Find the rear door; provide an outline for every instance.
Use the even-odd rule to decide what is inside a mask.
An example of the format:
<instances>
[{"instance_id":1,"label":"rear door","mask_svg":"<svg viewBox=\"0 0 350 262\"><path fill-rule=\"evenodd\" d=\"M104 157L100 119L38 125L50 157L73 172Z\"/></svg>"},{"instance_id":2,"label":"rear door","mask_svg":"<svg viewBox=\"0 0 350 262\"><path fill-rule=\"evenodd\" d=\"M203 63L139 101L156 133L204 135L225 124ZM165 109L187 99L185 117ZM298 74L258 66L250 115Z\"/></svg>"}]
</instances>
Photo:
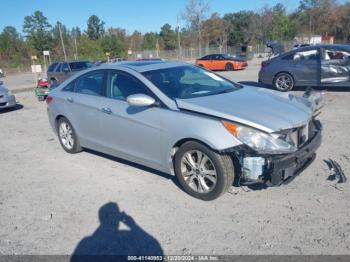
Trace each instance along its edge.
<instances>
[{"instance_id":1,"label":"rear door","mask_svg":"<svg viewBox=\"0 0 350 262\"><path fill-rule=\"evenodd\" d=\"M295 80L298 85L318 85L320 81L320 50L317 48L310 49L297 51L291 55L292 61L291 60L292 66L292 70Z\"/></svg>"},{"instance_id":2,"label":"rear door","mask_svg":"<svg viewBox=\"0 0 350 262\"><path fill-rule=\"evenodd\" d=\"M350 63L350 50L347 50L335 47L327 47L322 49L321 72L321 83L324 85L330 84L331 85L335 84L338 85L350 85L349 79Z\"/></svg>"},{"instance_id":3,"label":"rear door","mask_svg":"<svg viewBox=\"0 0 350 262\"><path fill-rule=\"evenodd\" d=\"M99 148L100 125L99 118L102 90L104 89L105 81L105 70L96 70L83 75L76 79L75 82L74 94L66 97L67 102L70 106L71 110L71 120L74 127L82 144L87 147L98 150Z\"/></svg>"}]
</instances>

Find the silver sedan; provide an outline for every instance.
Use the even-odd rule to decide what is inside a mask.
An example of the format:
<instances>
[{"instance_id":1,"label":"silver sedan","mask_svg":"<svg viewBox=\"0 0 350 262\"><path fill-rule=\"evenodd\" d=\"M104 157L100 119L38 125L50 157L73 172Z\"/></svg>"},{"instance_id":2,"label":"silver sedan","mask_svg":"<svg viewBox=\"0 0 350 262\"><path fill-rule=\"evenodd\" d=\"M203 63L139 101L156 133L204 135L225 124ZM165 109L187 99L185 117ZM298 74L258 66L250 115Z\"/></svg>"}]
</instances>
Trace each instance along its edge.
<instances>
[{"instance_id":1,"label":"silver sedan","mask_svg":"<svg viewBox=\"0 0 350 262\"><path fill-rule=\"evenodd\" d=\"M105 65L81 72L67 80L51 92L47 99L49 120L64 150L70 153L76 153L88 148L128 160L168 173L175 174L185 192L197 198L204 200L212 200L218 197L228 189L235 180L236 184L263 183L270 185L278 185L288 182L314 160L315 152L321 142L321 125L315 117L318 113L321 97L310 93L300 97L264 89L238 85L210 71L191 65L179 62L145 61L122 63L115 65Z\"/></svg>"},{"instance_id":2,"label":"silver sedan","mask_svg":"<svg viewBox=\"0 0 350 262\"><path fill-rule=\"evenodd\" d=\"M16 106L16 101L15 97L11 92L11 91L6 88L5 87L1 81L0 82L0 109L11 108Z\"/></svg>"}]
</instances>

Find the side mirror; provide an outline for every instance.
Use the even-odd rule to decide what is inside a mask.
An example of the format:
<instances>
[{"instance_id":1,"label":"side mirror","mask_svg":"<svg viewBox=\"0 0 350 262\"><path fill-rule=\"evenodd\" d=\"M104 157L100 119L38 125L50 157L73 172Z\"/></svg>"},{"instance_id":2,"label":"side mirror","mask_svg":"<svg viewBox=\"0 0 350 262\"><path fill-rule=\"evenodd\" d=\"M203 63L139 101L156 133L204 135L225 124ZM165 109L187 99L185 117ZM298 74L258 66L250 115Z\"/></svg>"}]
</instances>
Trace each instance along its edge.
<instances>
[{"instance_id":1,"label":"side mirror","mask_svg":"<svg viewBox=\"0 0 350 262\"><path fill-rule=\"evenodd\" d=\"M127 97L127 101L130 106L134 106L143 107L141 106L145 107L153 105L156 103L155 99L149 96L142 94L134 94L136 95L131 95Z\"/></svg>"}]
</instances>

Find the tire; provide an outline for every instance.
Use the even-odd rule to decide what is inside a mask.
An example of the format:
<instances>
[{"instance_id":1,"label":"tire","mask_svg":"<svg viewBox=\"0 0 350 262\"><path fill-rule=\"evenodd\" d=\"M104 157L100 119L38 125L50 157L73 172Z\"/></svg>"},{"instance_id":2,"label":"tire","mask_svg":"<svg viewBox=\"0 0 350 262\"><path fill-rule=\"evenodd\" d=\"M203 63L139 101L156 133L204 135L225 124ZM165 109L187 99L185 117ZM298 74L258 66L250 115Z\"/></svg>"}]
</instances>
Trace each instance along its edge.
<instances>
[{"instance_id":1,"label":"tire","mask_svg":"<svg viewBox=\"0 0 350 262\"><path fill-rule=\"evenodd\" d=\"M78 153L82 151L78 138L74 129L71 123L65 117L61 117L58 121L57 126L57 130L58 138L60 142L61 145L66 152L73 154Z\"/></svg>"},{"instance_id":2,"label":"tire","mask_svg":"<svg viewBox=\"0 0 350 262\"><path fill-rule=\"evenodd\" d=\"M174 167L176 176L180 184L185 192L194 197L206 201L210 201L217 198L227 191L230 186L232 186L234 178L234 168L232 160L229 155L219 154L213 151L201 143L191 141L183 144L176 153L174 160ZM203 160L205 161L199 161L199 158ZM187 160L191 157L190 161Z\"/></svg>"},{"instance_id":3,"label":"tire","mask_svg":"<svg viewBox=\"0 0 350 262\"><path fill-rule=\"evenodd\" d=\"M225 70L228 71L233 71L234 70L234 66L230 63L227 63L225 66Z\"/></svg>"},{"instance_id":4,"label":"tire","mask_svg":"<svg viewBox=\"0 0 350 262\"><path fill-rule=\"evenodd\" d=\"M284 73L284 72L276 75L273 82L273 87L277 90L282 92L286 92L292 90L294 87L295 83L294 78L288 73Z\"/></svg>"}]
</instances>

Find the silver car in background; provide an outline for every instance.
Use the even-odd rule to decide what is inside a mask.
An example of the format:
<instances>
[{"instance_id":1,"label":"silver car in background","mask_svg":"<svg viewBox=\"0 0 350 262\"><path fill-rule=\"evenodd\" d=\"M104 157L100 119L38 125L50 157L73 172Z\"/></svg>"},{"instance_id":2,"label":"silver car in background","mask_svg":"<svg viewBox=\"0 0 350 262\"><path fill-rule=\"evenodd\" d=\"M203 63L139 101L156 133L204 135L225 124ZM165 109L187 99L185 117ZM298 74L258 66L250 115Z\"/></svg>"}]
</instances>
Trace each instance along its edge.
<instances>
[{"instance_id":1,"label":"silver car in background","mask_svg":"<svg viewBox=\"0 0 350 262\"><path fill-rule=\"evenodd\" d=\"M292 90L296 86L322 86L331 87L335 86L340 87L350 87L350 45L315 45L295 49L289 52L285 53L266 61L262 62L259 74L259 81L264 84L271 85L276 89L283 92Z\"/></svg>"},{"instance_id":2,"label":"silver car in background","mask_svg":"<svg viewBox=\"0 0 350 262\"><path fill-rule=\"evenodd\" d=\"M16 101L15 97L9 89L8 89L4 86L2 81L0 81L0 109L11 108L16 106Z\"/></svg>"},{"instance_id":3,"label":"silver car in background","mask_svg":"<svg viewBox=\"0 0 350 262\"><path fill-rule=\"evenodd\" d=\"M76 153L86 148L112 155L171 174L175 174L183 189L192 196L204 200L213 200L225 192L236 180L236 184L264 183L268 185L280 185L290 181L311 163L321 142L321 124L316 118L320 106L321 96L311 93L299 97L270 90L238 85L210 71L191 65L178 62L145 61L121 63L117 65L103 65L80 73L67 80L51 92L47 99L49 120L53 129L57 134L63 149L69 153Z\"/></svg>"}]
</instances>

